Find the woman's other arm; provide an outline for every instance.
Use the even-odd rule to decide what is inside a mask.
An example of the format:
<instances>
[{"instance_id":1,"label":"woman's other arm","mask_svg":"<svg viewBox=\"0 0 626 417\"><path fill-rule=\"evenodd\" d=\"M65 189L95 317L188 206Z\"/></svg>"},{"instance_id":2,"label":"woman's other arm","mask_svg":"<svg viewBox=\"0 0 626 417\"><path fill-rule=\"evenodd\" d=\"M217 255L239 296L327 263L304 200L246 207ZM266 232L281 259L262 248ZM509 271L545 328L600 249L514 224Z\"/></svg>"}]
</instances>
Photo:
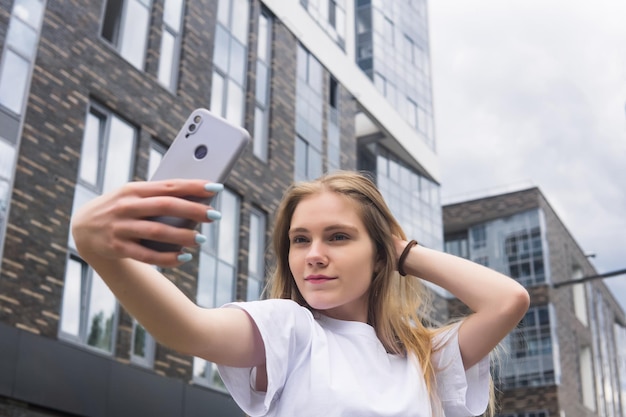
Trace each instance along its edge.
<instances>
[{"instance_id":1,"label":"woman's other arm","mask_svg":"<svg viewBox=\"0 0 626 417\"><path fill-rule=\"evenodd\" d=\"M465 318L459 329L459 345L465 369L470 368L493 350L496 346L519 322L528 310L530 300L527 290L516 281L496 271L462 258L423 247L419 245L412 248L404 263L404 270L409 274L431 282L447 290L470 308L474 313ZM396 239L396 250L398 254L402 252L407 242Z\"/></svg>"}]
</instances>

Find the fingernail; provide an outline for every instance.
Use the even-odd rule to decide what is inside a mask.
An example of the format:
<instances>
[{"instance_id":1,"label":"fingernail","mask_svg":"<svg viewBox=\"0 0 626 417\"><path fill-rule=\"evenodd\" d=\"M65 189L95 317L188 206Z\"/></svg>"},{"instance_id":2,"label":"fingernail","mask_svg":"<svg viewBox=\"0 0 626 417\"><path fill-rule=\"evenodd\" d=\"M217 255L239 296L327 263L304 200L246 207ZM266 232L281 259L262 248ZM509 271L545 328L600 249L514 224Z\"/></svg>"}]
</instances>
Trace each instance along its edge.
<instances>
[{"instance_id":1,"label":"fingernail","mask_svg":"<svg viewBox=\"0 0 626 417\"><path fill-rule=\"evenodd\" d=\"M198 244L202 244L206 242L207 241L207 237L201 234L196 234L195 237L195 242Z\"/></svg>"},{"instance_id":2,"label":"fingernail","mask_svg":"<svg viewBox=\"0 0 626 417\"><path fill-rule=\"evenodd\" d=\"M218 193L217 192L223 191L224 187L224 185L220 183L209 183L204 185L204 187L206 191Z\"/></svg>"},{"instance_id":3,"label":"fingernail","mask_svg":"<svg viewBox=\"0 0 626 417\"><path fill-rule=\"evenodd\" d=\"M209 210L208 209L206 215L208 219L213 220L219 220L222 218L222 214L218 211L214 210Z\"/></svg>"},{"instance_id":4,"label":"fingernail","mask_svg":"<svg viewBox=\"0 0 626 417\"><path fill-rule=\"evenodd\" d=\"M190 261L193 257L192 254L188 253L181 253L177 258L178 261L183 263L186 262Z\"/></svg>"}]
</instances>

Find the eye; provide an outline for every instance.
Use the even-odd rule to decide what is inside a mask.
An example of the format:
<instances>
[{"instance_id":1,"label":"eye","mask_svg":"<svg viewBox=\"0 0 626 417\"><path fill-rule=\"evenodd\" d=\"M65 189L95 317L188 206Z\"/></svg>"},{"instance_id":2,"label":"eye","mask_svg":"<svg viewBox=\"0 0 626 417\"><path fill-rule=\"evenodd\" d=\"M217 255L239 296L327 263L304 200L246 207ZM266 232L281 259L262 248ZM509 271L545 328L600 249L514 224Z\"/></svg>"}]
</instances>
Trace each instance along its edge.
<instances>
[{"instance_id":1,"label":"eye","mask_svg":"<svg viewBox=\"0 0 626 417\"><path fill-rule=\"evenodd\" d=\"M294 244L298 244L307 243L308 241L308 239L304 236L298 235L291 237L291 243Z\"/></svg>"},{"instance_id":2,"label":"eye","mask_svg":"<svg viewBox=\"0 0 626 417\"><path fill-rule=\"evenodd\" d=\"M340 241L349 240L349 236L347 234L343 233L337 233L333 235L332 236L330 240L333 241Z\"/></svg>"}]
</instances>

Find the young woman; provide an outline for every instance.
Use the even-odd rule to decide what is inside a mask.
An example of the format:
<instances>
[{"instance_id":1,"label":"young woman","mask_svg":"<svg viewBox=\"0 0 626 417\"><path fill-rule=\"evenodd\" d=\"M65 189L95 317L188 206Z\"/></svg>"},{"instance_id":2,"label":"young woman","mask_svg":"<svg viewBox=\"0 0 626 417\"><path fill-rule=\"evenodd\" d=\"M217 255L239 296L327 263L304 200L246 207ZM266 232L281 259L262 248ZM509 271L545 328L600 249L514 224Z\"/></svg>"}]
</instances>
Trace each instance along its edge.
<instances>
[{"instance_id":1,"label":"young woman","mask_svg":"<svg viewBox=\"0 0 626 417\"><path fill-rule=\"evenodd\" d=\"M294 184L287 192L276 215L273 242L276 266L269 284L269 300L231 304L219 309L200 309L149 264L174 266L190 259L188 254L154 252L137 243L142 239L158 240L190 247L207 240L195 231L178 229L144 220L148 216L169 215L205 222L221 216L204 205L175 197L192 195L206 196L219 191L223 186L194 181L136 182L89 202L73 219L73 233L80 255L94 267L128 311L139 320L158 341L180 351L218 364L223 380L240 407L251 416L464 416L483 414L490 400L489 352L518 324L528 308L529 298L525 289L513 280L480 265L406 241L402 229L391 214L375 185L361 173L337 172L311 182ZM474 312L458 323L438 329L427 328L428 304L421 278L444 288L462 301Z\"/></svg>"}]
</instances>

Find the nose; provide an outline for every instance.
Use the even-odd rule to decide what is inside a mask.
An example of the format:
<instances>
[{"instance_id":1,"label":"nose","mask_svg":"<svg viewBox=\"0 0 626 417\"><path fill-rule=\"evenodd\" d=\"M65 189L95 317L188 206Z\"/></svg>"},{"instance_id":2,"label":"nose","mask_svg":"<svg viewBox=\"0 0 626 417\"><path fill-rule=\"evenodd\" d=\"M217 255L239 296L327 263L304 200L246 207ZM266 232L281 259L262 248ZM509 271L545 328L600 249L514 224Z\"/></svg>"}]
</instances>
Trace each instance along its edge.
<instances>
[{"instance_id":1,"label":"nose","mask_svg":"<svg viewBox=\"0 0 626 417\"><path fill-rule=\"evenodd\" d=\"M307 265L311 266L320 267L327 265L328 261L325 250L324 246L321 242L317 241L313 241L310 245L307 253L306 258Z\"/></svg>"}]
</instances>

